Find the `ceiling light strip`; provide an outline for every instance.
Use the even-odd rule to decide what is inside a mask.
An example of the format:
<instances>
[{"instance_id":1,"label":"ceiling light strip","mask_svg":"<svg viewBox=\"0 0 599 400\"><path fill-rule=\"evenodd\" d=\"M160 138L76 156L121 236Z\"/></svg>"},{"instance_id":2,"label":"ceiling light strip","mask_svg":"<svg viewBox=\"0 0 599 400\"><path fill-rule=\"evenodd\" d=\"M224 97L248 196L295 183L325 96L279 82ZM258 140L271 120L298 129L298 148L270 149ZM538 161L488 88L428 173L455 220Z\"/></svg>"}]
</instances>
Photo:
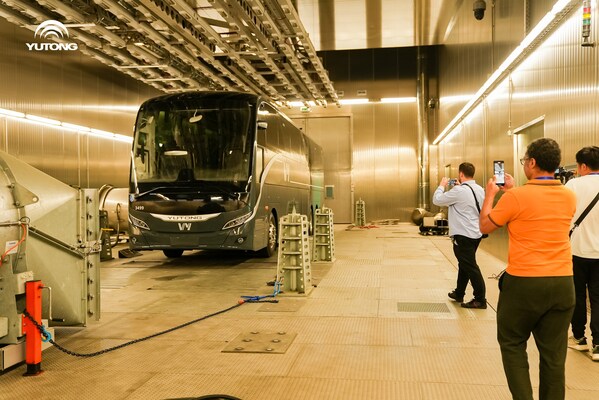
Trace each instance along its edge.
<instances>
[{"instance_id":1,"label":"ceiling light strip","mask_svg":"<svg viewBox=\"0 0 599 400\"><path fill-rule=\"evenodd\" d=\"M507 74L521 62L529 52L536 48L546 36L549 33L555 29L557 25L570 11L578 2L577 0L559 0L537 25L536 25L520 44L506 59L489 78L470 100L438 136L433 142L433 145L438 144L447 137L482 100L486 96L507 76Z\"/></svg>"},{"instance_id":2,"label":"ceiling light strip","mask_svg":"<svg viewBox=\"0 0 599 400\"><path fill-rule=\"evenodd\" d=\"M345 99L340 99L339 102L340 105L351 105L374 104L403 104L416 103L416 97L395 97L393 98L369 99L365 98ZM291 107L295 107L316 106L318 103L314 101L290 101L286 103Z\"/></svg>"},{"instance_id":3,"label":"ceiling light strip","mask_svg":"<svg viewBox=\"0 0 599 400\"><path fill-rule=\"evenodd\" d=\"M23 122L31 123L57 129L65 130L77 133L80 135L88 135L125 143L132 143L132 137L107 131L100 130L52 119L6 109L0 108L0 117L4 117Z\"/></svg>"}]
</instances>

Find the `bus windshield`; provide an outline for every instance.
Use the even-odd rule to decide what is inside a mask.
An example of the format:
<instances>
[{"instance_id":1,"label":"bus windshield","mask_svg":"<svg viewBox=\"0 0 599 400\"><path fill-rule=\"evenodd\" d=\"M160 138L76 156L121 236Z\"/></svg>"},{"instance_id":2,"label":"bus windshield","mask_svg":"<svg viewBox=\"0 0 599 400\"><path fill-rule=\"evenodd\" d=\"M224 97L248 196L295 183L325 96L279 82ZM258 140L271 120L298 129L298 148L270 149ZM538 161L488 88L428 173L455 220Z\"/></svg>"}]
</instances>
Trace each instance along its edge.
<instances>
[{"instance_id":1,"label":"bus windshield","mask_svg":"<svg viewBox=\"0 0 599 400\"><path fill-rule=\"evenodd\" d=\"M181 96L175 99L159 99L145 103L139 111L136 122L132 157L131 186L132 192L141 195L148 193L158 194L167 191L206 193L232 193L247 192L251 179L251 161L255 131L255 106L246 99L215 98L191 96L187 97Z\"/></svg>"}]
</instances>

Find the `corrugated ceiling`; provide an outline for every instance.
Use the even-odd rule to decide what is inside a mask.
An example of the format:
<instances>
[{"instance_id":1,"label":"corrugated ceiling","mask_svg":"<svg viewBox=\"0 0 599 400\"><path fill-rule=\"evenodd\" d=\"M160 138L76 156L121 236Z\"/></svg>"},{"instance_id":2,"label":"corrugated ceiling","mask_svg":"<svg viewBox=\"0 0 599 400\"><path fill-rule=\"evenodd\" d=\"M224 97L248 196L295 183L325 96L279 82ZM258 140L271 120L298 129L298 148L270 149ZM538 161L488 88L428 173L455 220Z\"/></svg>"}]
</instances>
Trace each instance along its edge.
<instances>
[{"instance_id":1,"label":"corrugated ceiling","mask_svg":"<svg viewBox=\"0 0 599 400\"><path fill-rule=\"evenodd\" d=\"M32 42L76 42L81 52L165 92L176 92L188 90L232 90L259 93L274 101L313 101L319 104L338 103L337 94L316 51L430 45L442 43L452 18L465 0L156 0L3 0L0 4L0 17L32 31ZM33 35L40 24L50 20L65 24L69 35L61 38Z\"/></svg>"}]
</instances>

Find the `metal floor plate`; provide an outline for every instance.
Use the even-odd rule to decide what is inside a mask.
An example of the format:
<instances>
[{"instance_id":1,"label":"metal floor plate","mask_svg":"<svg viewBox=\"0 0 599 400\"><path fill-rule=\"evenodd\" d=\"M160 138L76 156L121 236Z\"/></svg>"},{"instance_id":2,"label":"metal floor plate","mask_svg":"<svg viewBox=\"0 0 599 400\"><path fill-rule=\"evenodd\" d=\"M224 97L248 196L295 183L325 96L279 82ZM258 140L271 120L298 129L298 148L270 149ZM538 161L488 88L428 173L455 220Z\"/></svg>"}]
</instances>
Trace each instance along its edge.
<instances>
[{"instance_id":1,"label":"metal floor plate","mask_svg":"<svg viewBox=\"0 0 599 400\"><path fill-rule=\"evenodd\" d=\"M239 335L228 344L222 351L226 353L258 353L281 354L285 353L297 335L297 333L291 333L283 331L275 332L267 332L253 331L251 332L246 332Z\"/></svg>"},{"instance_id":2,"label":"metal floor plate","mask_svg":"<svg viewBox=\"0 0 599 400\"><path fill-rule=\"evenodd\" d=\"M437 313L451 313L446 303L430 303L408 302L398 302L397 305L398 311L400 312Z\"/></svg>"}]
</instances>

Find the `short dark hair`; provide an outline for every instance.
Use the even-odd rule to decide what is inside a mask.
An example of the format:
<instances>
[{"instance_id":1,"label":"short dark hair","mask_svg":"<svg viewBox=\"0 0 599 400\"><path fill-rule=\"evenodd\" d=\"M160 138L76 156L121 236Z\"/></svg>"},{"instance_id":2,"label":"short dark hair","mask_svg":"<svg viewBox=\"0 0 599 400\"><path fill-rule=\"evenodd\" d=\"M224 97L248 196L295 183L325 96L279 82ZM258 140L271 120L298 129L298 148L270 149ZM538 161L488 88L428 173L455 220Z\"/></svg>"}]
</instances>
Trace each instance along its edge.
<instances>
[{"instance_id":1,"label":"short dark hair","mask_svg":"<svg viewBox=\"0 0 599 400\"><path fill-rule=\"evenodd\" d=\"M585 164L592 170L599 170L599 146L588 146L590 147L585 147L579 150L576 154L576 162L579 164Z\"/></svg>"},{"instance_id":2,"label":"short dark hair","mask_svg":"<svg viewBox=\"0 0 599 400\"><path fill-rule=\"evenodd\" d=\"M529 158L534 158L539 168L543 171L552 173L559 167L561 160L561 151L557 142L550 138L539 138L530 143L527 148L526 155Z\"/></svg>"},{"instance_id":3,"label":"short dark hair","mask_svg":"<svg viewBox=\"0 0 599 400\"><path fill-rule=\"evenodd\" d=\"M475 173L475 168L473 164L468 162L464 162L459 165L459 167L458 171L464 174L465 177L469 178L473 178Z\"/></svg>"}]
</instances>

